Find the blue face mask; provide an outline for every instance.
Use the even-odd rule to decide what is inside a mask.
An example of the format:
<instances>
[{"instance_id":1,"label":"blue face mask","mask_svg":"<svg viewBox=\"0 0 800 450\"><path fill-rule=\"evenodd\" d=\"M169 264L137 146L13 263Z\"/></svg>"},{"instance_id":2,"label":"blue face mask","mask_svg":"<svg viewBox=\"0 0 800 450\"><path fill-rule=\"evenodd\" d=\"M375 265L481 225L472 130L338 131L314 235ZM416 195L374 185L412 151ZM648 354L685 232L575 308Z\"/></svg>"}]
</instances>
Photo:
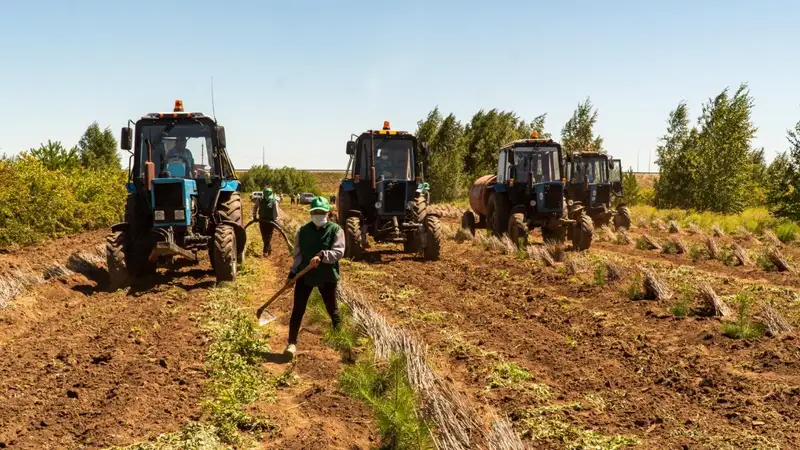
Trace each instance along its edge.
<instances>
[{"instance_id":1,"label":"blue face mask","mask_svg":"<svg viewBox=\"0 0 800 450\"><path fill-rule=\"evenodd\" d=\"M318 228L323 226L327 223L328 219L327 215L320 215L316 214L311 216L312 221Z\"/></svg>"}]
</instances>

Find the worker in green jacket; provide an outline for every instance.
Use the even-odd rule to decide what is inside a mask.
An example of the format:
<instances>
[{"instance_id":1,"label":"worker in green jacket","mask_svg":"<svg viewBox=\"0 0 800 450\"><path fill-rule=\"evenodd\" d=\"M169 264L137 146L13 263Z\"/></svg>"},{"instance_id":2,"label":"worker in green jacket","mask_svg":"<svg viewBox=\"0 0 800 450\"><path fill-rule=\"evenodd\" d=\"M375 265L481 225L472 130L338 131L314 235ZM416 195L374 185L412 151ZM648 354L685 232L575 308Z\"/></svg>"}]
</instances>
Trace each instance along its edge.
<instances>
[{"instance_id":1,"label":"worker in green jacket","mask_svg":"<svg viewBox=\"0 0 800 450\"><path fill-rule=\"evenodd\" d=\"M329 201L323 197L315 197L311 203L310 209L311 221L298 229L295 239L294 260L289 275L290 281L307 266L315 268L296 281L294 293L294 302L289 327L288 345L285 352L294 355L296 351L296 347L299 330L309 297L315 286L319 290L326 309L331 319L334 329L338 328L340 321L337 305L336 295L339 278L339 260L343 257L345 249L345 231L337 224L328 220L330 209Z\"/></svg>"},{"instance_id":2,"label":"worker in green jacket","mask_svg":"<svg viewBox=\"0 0 800 450\"><path fill-rule=\"evenodd\" d=\"M263 243L262 255L267 255L271 253L271 241L274 229L274 225L267 221L275 222L278 218L278 211L277 200L271 188L265 187L263 191L263 198L257 201L254 207L254 217L259 220L259 226Z\"/></svg>"}]
</instances>

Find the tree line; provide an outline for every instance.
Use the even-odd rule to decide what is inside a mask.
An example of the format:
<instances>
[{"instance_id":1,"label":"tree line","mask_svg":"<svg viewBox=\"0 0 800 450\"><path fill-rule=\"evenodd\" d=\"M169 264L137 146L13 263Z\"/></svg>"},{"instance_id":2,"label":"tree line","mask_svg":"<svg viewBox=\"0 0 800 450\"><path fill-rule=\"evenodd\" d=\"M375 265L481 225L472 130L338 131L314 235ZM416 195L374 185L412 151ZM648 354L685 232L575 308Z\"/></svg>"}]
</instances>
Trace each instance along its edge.
<instances>
[{"instance_id":1,"label":"tree line","mask_svg":"<svg viewBox=\"0 0 800 450\"><path fill-rule=\"evenodd\" d=\"M238 176L244 192L259 191L266 187L270 187L275 193L294 195L309 192L319 196L320 192L317 185L317 180L310 172L289 167L272 168L267 165L254 165L245 173Z\"/></svg>"},{"instance_id":2,"label":"tree line","mask_svg":"<svg viewBox=\"0 0 800 450\"><path fill-rule=\"evenodd\" d=\"M800 220L800 122L787 132L788 148L769 165L765 164L765 148L755 148L752 141L757 131L752 119L754 101L745 82L734 91L726 88L703 104L695 125L691 124L689 106L683 101L668 115L666 131L656 150L660 174L653 189L640 189L632 169L623 175L625 201L630 204L642 202L661 208L677 208L724 213L738 213L748 207L765 205L777 216ZM545 130L546 112L527 122L514 112L495 109L477 111L468 122L460 122L453 113L444 116L437 106L417 123L416 136L430 145L426 164L426 178L431 184L432 201L443 202L463 198L472 182L480 176L496 172L497 150L514 139L527 138L535 129L541 137L552 137ZM587 97L576 109L561 129L560 142L566 155L587 148L605 153L603 138L594 132L599 112Z\"/></svg>"}]
</instances>

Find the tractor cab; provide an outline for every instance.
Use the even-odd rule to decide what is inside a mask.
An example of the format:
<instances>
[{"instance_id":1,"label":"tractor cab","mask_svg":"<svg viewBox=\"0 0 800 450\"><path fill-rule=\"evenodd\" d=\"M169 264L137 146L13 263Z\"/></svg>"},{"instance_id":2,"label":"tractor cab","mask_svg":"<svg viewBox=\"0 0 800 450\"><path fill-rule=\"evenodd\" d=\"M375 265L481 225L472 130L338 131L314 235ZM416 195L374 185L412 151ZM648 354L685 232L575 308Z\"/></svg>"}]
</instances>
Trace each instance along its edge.
<instances>
[{"instance_id":1,"label":"tractor cab","mask_svg":"<svg viewBox=\"0 0 800 450\"><path fill-rule=\"evenodd\" d=\"M539 139L535 132L530 139L524 139L515 141L502 148L499 153L498 173L494 187L495 192L507 192L511 204L524 206L526 210L526 215L532 217L539 214L553 214L561 216L563 207L563 190L561 145L551 140Z\"/></svg>"},{"instance_id":2,"label":"tractor cab","mask_svg":"<svg viewBox=\"0 0 800 450\"><path fill-rule=\"evenodd\" d=\"M242 259L245 241L238 181L226 148L225 130L213 119L199 112L185 112L181 100L176 100L172 112L150 113L136 121L133 128L124 126L121 133L121 148L131 153L129 167L125 221L111 228L117 243L108 249L125 255L124 260L114 260L109 252L109 264L115 274L137 275L152 271L161 262L170 262L177 256L197 263L197 251L207 248L219 280L235 279L237 262Z\"/></svg>"},{"instance_id":3,"label":"tractor cab","mask_svg":"<svg viewBox=\"0 0 800 450\"><path fill-rule=\"evenodd\" d=\"M347 256L357 256L367 244L366 237L371 234L377 242L402 242L407 251L411 251L425 246L424 222L427 215L433 220L435 215L426 213L429 191L427 183L423 182L423 160L428 148L409 132L391 129L389 121L385 121L381 130L369 130L359 135L352 135L351 140L346 143L346 152L350 157L345 176L341 183L338 194L339 204L339 222L345 224L358 222L359 231L349 230ZM429 255L434 250L427 250Z\"/></svg>"},{"instance_id":4,"label":"tractor cab","mask_svg":"<svg viewBox=\"0 0 800 450\"><path fill-rule=\"evenodd\" d=\"M623 195L621 161L599 152L587 151L575 153L566 157L567 197L570 202L583 205L596 224L607 224L616 213L612 209L612 204Z\"/></svg>"}]
</instances>

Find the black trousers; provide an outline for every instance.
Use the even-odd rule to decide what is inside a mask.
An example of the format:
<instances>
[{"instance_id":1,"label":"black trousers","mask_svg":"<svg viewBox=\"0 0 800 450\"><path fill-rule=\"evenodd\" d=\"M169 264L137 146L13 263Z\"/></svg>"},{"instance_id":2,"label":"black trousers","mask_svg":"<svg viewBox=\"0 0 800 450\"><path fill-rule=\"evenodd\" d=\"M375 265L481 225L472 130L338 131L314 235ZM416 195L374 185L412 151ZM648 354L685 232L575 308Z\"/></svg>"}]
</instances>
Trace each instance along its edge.
<instances>
[{"instance_id":1,"label":"black trousers","mask_svg":"<svg viewBox=\"0 0 800 450\"><path fill-rule=\"evenodd\" d=\"M259 226L263 243L263 253L267 253L271 252L271 241L274 229L274 227L272 224L264 222L259 222Z\"/></svg>"},{"instance_id":2,"label":"black trousers","mask_svg":"<svg viewBox=\"0 0 800 450\"><path fill-rule=\"evenodd\" d=\"M306 285L302 280L298 280L295 285L294 296L294 303L290 320L288 342L290 344L296 344L299 331L307 306L308 301L314 287ZM318 287L328 314L331 318L334 329L337 329L340 323L338 312L336 296L337 283L326 283Z\"/></svg>"}]
</instances>

